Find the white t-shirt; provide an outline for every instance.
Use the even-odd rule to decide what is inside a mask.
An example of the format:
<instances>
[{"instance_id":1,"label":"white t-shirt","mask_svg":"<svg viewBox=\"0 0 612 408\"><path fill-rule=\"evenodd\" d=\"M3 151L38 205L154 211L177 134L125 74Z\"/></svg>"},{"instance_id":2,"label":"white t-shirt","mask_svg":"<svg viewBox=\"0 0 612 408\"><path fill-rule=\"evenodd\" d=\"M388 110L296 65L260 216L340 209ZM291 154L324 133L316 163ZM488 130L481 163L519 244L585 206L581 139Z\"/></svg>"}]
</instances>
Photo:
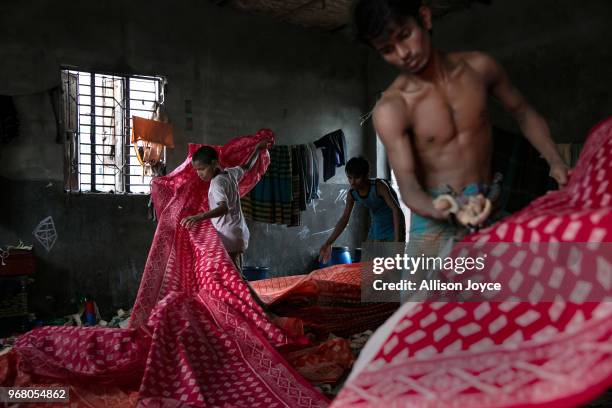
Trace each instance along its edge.
<instances>
[{"instance_id":1,"label":"white t-shirt","mask_svg":"<svg viewBox=\"0 0 612 408\"><path fill-rule=\"evenodd\" d=\"M240 198L238 184L244 174L244 170L240 167L232 167L225 169L211 180L208 193L209 205L210 210L217 208L223 202L227 203L228 213L220 217L211 218L212 223L218 232L223 243L228 252L237 252L244 251L248 248L249 232L241 210Z\"/></svg>"}]
</instances>

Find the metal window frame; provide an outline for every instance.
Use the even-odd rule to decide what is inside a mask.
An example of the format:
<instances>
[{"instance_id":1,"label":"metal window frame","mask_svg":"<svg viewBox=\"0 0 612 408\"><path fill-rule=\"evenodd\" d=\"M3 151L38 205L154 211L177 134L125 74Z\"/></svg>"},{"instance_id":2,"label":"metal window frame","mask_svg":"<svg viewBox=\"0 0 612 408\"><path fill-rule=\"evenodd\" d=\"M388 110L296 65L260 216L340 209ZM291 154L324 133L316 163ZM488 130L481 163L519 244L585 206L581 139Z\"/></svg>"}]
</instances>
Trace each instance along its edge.
<instances>
[{"instance_id":1,"label":"metal window frame","mask_svg":"<svg viewBox=\"0 0 612 408\"><path fill-rule=\"evenodd\" d=\"M84 69L64 65L60 70L77 75L77 133L76 131L78 192L90 194L124 194L133 195L150 194L150 189L144 192L140 191L136 192L132 189L146 187L147 183L133 183L130 178L138 174L130 168L141 166L132 163L131 159L136 157L131 140L132 123L131 122L132 104L138 100L153 102L160 104L164 104L165 78L160 75L131 75ZM121 186L121 191L117 191L116 184L111 184L105 181L106 172L96 172L97 147L116 146L112 144L96 143L97 128L114 127L96 123L96 118L117 118L117 115L104 115L104 110L101 115L97 115L95 110L99 107L105 109L104 103L96 104L96 98L106 98L117 99L103 95L97 95L98 88L115 88L96 84L96 80L107 75L114 80L122 80L122 93L119 105L123 122L121 138L122 154L120 166L116 166L116 172L120 172ZM156 81L155 91L143 90L134 90L137 92L150 93L153 99L131 99L131 80ZM88 153L81 153L81 145L88 145L90 158L89 172L83 171L82 166L83 162L82 155ZM90 116L90 121L82 126L89 126L89 134L81 132L81 116ZM90 76L88 83L82 85L80 75L85 73ZM96 188L100 186L114 186L111 191L101 191ZM81 85L90 87L88 94L79 92ZM83 183L80 176L89 176L89 183ZM89 113L81 113L81 108L89 108ZM164 147L163 156L165 162L166 156L166 149ZM89 186L88 190L83 189L84 184ZM133 109L140 111L148 111L148 109ZM84 98L90 103L83 103Z\"/></svg>"}]
</instances>

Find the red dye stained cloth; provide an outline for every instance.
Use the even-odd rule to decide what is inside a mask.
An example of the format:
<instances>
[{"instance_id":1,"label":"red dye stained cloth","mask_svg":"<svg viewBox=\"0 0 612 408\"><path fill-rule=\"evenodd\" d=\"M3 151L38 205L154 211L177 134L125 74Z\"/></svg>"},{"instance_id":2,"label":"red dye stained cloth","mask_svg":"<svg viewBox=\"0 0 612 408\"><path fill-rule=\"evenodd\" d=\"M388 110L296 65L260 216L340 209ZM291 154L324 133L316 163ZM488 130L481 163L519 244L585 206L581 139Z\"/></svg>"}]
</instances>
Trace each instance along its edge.
<instances>
[{"instance_id":1,"label":"red dye stained cloth","mask_svg":"<svg viewBox=\"0 0 612 408\"><path fill-rule=\"evenodd\" d=\"M612 302L569 302L566 296L564 301L535 302L520 301L482 302L416 302L404 304L372 337L356 363L349 379L333 403L332 407L468 407L472 408L519 407L570 407L589 401L612 385ZM603 248L612 238L612 117L596 126L590 133L578 163L566 187L539 198L522 211L487 229L467 237L464 242L474 244L519 242L540 243L591 243L589 247L575 245L577 263L570 266L555 260L554 255L528 251L519 255L520 248L511 247L500 258L499 267L494 268L495 281L510 282L525 294L529 289L520 286L529 271L541 271L542 293L558 287L560 275L574 288L580 288L582 280L603 287L610 293L612 266L609 253L591 252L594 247ZM543 270L534 267L545 257L556 264ZM520 266L514 264L520 256Z\"/></svg>"},{"instance_id":2,"label":"red dye stained cloth","mask_svg":"<svg viewBox=\"0 0 612 408\"><path fill-rule=\"evenodd\" d=\"M274 347L301 342L273 324L253 299L246 284L239 276L210 221L202 221L189 230L180 226L179 221L186 216L207 209L207 182L201 181L191 166L191 156L199 146L190 144L189 155L183 164L170 174L153 180L152 193L159 221L128 329L47 327L32 331L18 338L12 351L0 359L0 382L4 385L70 383L75 404L86 406L130 406L137 400L139 406L172 406L321 407L328 405L328 400L292 368ZM247 159L260 140L273 140L272 131L262 130L253 136L236 138L223 147L214 147L219 151L221 166L239 166ZM240 182L240 194L245 194L257 183L269 164L268 152L262 152L256 165Z\"/></svg>"}]
</instances>

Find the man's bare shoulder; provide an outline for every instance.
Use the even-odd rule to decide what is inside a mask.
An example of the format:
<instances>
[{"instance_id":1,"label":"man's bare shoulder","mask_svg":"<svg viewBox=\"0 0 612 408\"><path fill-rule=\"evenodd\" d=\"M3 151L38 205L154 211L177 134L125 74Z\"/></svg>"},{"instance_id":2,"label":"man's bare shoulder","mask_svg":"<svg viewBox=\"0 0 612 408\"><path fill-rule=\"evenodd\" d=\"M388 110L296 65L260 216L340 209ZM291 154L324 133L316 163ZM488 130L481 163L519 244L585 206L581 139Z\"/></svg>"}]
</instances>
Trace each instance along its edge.
<instances>
[{"instance_id":1,"label":"man's bare shoulder","mask_svg":"<svg viewBox=\"0 0 612 408\"><path fill-rule=\"evenodd\" d=\"M489 54L485 52L479 51L461 51L459 52L454 52L447 54L449 59L454 62L465 62L471 65L484 65L494 63L497 61Z\"/></svg>"},{"instance_id":2,"label":"man's bare shoulder","mask_svg":"<svg viewBox=\"0 0 612 408\"><path fill-rule=\"evenodd\" d=\"M381 113L390 113L396 111L405 111L408 107L405 99L400 90L391 88L383 93L381 97L376 104L374 110L374 114Z\"/></svg>"},{"instance_id":3,"label":"man's bare shoulder","mask_svg":"<svg viewBox=\"0 0 612 408\"><path fill-rule=\"evenodd\" d=\"M373 118L375 127L378 133L384 136L388 133L394 133L405 130L409 122L409 107L405 97L399 89L388 88L381 97L374 108L373 113Z\"/></svg>"},{"instance_id":4,"label":"man's bare shoulder","mask_svg":"<svg viewBox=\"0 0 612 408\"><path fill-rule=\"evenodd\" d=\"M456 64L464 63L468 65L480 75L487 80L498 74L501 67L497 60L489 54L481 51L465 51L461 52L456 52L448 54L448 58Z\"/></svg>"}]
</instances>

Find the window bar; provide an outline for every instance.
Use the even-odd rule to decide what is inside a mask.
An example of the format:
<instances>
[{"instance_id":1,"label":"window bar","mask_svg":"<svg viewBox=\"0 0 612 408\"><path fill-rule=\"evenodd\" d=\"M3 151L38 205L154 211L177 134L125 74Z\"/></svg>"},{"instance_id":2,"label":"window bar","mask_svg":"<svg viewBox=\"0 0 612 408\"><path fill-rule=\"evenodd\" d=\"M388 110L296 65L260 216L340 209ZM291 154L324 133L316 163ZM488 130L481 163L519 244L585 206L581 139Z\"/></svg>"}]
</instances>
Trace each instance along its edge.
<instances>
[{"instance_id":1,"label":"window bar","mask_svg":"<svg viewBox=\"0 0 612 408\"><path fill-rule=\"evenodd\" d=\"M73 134L76 152L76 170L77 184L76 189L72 184L73 168L72 166L73 162L70 163L69 170L69 177L68 190L71 194L75 189L81 191L81 179L80 175L81 153L81 134L80 101L81 97L80 92L80 72L76 74L76 92L75 96L76 110L76 128L74 134ZM65 71L68 82L70 79L70 71Z\"/></svg>"},{"instance_id":2,"label":"window bar","mask_svg":"<svg viewBox=\"0 0 612 408\"><path fill-rule=\"evenodd\" d=\"M130 107L130 77L124 77L124 90L123 101L125 109L124 110L125 115L124 128L125 138L121 143L128 148L124 148L124 161L123 172L125 187L125 192L127 193L131 192L130 187L130 155L132 147L131 144L131 127L130 122L131 118Z\"/></svg>"},{"instance_id":3,"label":"window bar","mask_svg":"<svg viewBox=\"0 0 612 408\"><path fill-rule=\"evenodd\" d=\"M95 88L95 75L92 71L90 74L91 100L92 119L90 126L90 142L92 147L90 151L91 157L91 171L92 175L90 179L91 183L90 187L91 191L96 191L96 170L95 166L96 158L96 125L95 108L96 110L95 97L96 93Z\"/></svg>"}]
</instances>

